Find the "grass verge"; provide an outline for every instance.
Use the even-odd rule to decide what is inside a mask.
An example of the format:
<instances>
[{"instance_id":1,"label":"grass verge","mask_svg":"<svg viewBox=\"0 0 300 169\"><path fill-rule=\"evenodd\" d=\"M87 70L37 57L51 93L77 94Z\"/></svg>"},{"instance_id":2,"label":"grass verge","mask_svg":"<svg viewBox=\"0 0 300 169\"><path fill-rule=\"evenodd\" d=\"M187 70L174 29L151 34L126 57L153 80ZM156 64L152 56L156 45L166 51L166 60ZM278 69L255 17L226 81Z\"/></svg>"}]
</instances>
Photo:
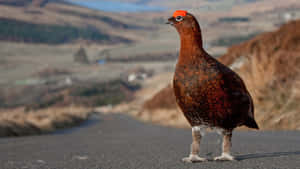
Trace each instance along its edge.
<instances>
[{"instance_id":1,"label":"grass verge","mask_svg":"<svg viewBox=\"0 0 300 169\"><path fill-rule=\"evenodd\" d=\"M58 129L67 128L75 126L88 119L88 118L92 111L92 109L83 107L68 106L70 107L53 107L44 109L40 109L36 111L27 111L23 108L8 109L4 109L0 110L0 137L22 136L43 134L52 132Z\"/></svg>"}]
</instances>

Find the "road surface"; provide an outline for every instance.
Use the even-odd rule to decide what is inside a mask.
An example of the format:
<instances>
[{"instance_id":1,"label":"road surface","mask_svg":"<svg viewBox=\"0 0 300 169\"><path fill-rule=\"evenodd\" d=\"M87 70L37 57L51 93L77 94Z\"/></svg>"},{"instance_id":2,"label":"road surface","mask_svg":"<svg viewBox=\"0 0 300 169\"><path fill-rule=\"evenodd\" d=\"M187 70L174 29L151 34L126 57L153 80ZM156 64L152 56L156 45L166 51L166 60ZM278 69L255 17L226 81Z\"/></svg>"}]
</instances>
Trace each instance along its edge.
<instances>
[{"instance_id":1,"label":"road surface","mask_svg":"<svg viewBox=\"0 0 300 169\"><path fill-rule=\"evenodd\" d=\"M181 162L181 158L188 155L191 141L191 131L187 129L179 129L157 126L136 121L129 117L122 115L99 115L80 127L73 129L65 130L49 135L14 138L0 138L0 169L7 169L99 169L206 169L289 169L300 168L300 132L293 131L287 132L234 132L233 141L233 154L239 160L232 162L221 162L209 161L209 162L189 164ZM205 136L201 145L201 155L210 159L220 154L221 138L217 134L211 133Z\"/></svg>"}]
</instances>

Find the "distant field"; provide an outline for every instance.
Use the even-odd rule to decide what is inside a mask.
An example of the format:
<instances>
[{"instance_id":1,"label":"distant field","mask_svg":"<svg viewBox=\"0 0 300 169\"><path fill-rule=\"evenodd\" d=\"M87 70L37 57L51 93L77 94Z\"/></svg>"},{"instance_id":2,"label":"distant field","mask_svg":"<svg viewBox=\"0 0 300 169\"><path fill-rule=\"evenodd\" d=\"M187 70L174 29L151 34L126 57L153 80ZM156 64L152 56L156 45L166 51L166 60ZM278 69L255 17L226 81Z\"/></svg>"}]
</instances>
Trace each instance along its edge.
<instances>
[{"instance_id":1,"label":"distant field","mask_svg":"<svg viewBox=\"0 0 300 169\"><path fill-rule=\"evenodd\" d=\"M96 81L106 81L119 78L122 73L137 67L144 67L155 70L155 72L160 72L165 70L171 65L173 65L174 61L168 62L137 62L131 62L126 64L117 62L98 65L96 62L101 51L108 47L95 45L89 46L84 46L91 64L81 64L74 62L74 54L79 50L80 46L76 45L50 46L46 45L24 44L0 42L0 85L10 85L28 83L32 80L38 79L35 76L36 73L49 68L53 69L56 68L70 72L70 74L56 77L56 76L50 78L59 79L63 79L67 77L70 77L81 80Z\"/></svg>"}]
</instances>

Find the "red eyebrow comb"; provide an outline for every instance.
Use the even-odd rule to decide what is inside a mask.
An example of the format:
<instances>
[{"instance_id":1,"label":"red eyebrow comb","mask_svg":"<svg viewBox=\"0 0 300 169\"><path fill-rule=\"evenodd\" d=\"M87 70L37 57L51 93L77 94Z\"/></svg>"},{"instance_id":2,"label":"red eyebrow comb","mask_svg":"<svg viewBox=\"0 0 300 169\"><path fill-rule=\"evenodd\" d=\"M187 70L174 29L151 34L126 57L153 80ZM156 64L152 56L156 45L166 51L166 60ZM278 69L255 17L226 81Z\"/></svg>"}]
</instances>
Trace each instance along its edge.
<instances>
[{"instance_id":1,"label":"red eyebrow comb","mask_svg":"<svg viewBox=\"0 0 300 169\"><path fill-rule=\"evenodd\" d=\"M174 12L173 15L174 18L178 16L186 16L187 15L187 11L183 10L178 10Z\"/></svg>"}]
</instances>

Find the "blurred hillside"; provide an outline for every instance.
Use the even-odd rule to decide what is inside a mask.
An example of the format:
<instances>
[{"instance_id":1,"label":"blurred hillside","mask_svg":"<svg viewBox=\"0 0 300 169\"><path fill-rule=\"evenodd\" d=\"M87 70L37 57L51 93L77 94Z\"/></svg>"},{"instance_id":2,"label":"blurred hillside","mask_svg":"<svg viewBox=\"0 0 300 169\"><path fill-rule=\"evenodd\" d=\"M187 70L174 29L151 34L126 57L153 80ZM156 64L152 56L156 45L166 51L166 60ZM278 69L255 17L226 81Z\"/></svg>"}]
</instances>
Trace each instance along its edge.
<instances>
[{"instance_id":1,"label":"blurred hillside","mask_svg":"<svg viewBox=\"0 0 300 169\"><path fill-rule=\"evenodd\" d=\"M204 40L204 46L213 56L218 57L226 53L227 48L235 44L237 44L250 39L263 32L275 30L285 23L295 19L300 18L300 5L299 1L293 0L282 1L276 0L269 0L249 1L245 0L237 1L214 1L202 0L198 1L192 0L185 1L184 5L181 1L158 1L154 0L144 1L137 1L125 0L121 2L133 2L138 4L142 4L160 6L166 6L169 10L161 12L150 12L145 15L139 15L144 18L148 18L152 20L151 23L160 25L159 27L153 31L149 31L149 36L145 35L143 40L130 45L123 45L108 49L105 52L107 55L100 55L99 58L105 58L108 54L112 60L120 60L125 54L126 61L130 60L130 58L143 57L150 55L154 53L154 58L158 55L165 56L169 55L168 60L174 60L176 58L179 47L178 35L174 29L164 25L165 20L170 16L175 9L185 9L194 14L199 21L201 26ZM168 8L166 4L171 4ZM156 61L158 59L152 59Z\"/></svg>"},{"instance_id":2,"label":"blurred hillside","mask_svg":"<svg viewBox=\"0 0 300 169\"><path fill-rule=\"evenodd\" d=\"M150 25L146 22L135 18L129 18L119 14L107 13L88 9L73 5L64 1L50 0L38 0L34 1L20 0L16 1L0 0L0 40L5 41L37 43L55 44L72 43L82 41L86 41L90 43L128 43L138 39L139 32L143 32L146 28L150 29Z\"/></svg>"},{"instance_id":3,"label":"blurred hillside","mask_svg":"<svg viewBox=\"0 0 300 169\"><path fill-rule=\"evenodd\" d=\"M165 1L157 0L112 0L115 1L127 2L139 4L144 4L156 6L161 6L166 7L166 8L171 10L178 9L184 9L195 10L199 12L218 12L223 11L229 12L234 11L234 8L239 8L239 15L245 15L247 12L247 15L253 12L261 12L269 10L274 8L275 7L285 7L289 6L293 4L298 4L297 0L288 0L284 1L278 0L185 0L183 4L181 0L163 0Z\"/></svg>"},{"instance_id":4,"label":"blurred hillside","mask_svg":"<svg viewBox=\"0 0 300 169\"><path fill-rule=\"evenodd\" d=\"M225 55L220 58L220 61L234 69L244 80L254 100L255 106L255 115L258 123L261 129L300 129L299 117L300 109L299 105L300 97L300 71L299 67L300 63L300 20L296 20L284 25L277 31L261 34L246 42L231 47ZM175 99L171 85L169 85L144 103L143 109L137 116L144 117L148 120L167 125L188 126L182 123L183 116L176 106ZM175 118L178 123L174 122Z\"/></svg>"},{"instance_id":5,"label":"blurred hillside","mask_svg":"<svg viewBox=\"0 0 300 169\"><path fill-rule=\"evenodd\" d=\"M115 104L133 99L133 92L140 87L136 84L129 84L120 78L121 74L131 69L132 65L108 65L105 61L100 65L96 57L103 48L123 44L128 44L140 41L141 37L146 32L156 27L146 19L115 13L111 13L93 10L74 5L61 0L0 0L0 136L15 136L37 134L54 131L58 129L77 125L88 118L92 111L92 107Z\"/></svg>"},{"instance_id":6,"label":"blurred hillside","mask_svg":"<svg viewBox=\"0 0 300 169\"><path fill-rule=\"evenodd\" d=\"M19 1L1 0L0 5L0 83L4 87L8 85L18 86L27 85L35 85L49 83L59 83L67 78L100 82L118 79L122 73L126 72L134 67L120 63L109 65L105 59L100 68L98 61L102 59L101 53L105 50L122 46L134 45L139 43L152 34L156 29L158 24L154 24L151 18L138 16L140 14L124 14L98 11L74 5L68 2L55 0L37 1L17 0ZM81 48L86 49L86 59L89 64L80 64L74 60L74 54ZM38 77L33 76L37 73L48 69L66 71L70 73L66 74L55 74L45 77L40 76Z\"/></svg>"},{"instance_id":7,"label":"blurred hillside","mask_svg":"<svg viewBox=\"0 0 300 169\"><path fill-rule=\"evenodd\" d=\"M5 5L18 6L23 7L21 6L26 6L30 5L34 6L41 7L45 5L51 1L52 2L57 2L64 3L64 1L62 0L0 0L0 4Z\"/></svg>"}]
</instances>

